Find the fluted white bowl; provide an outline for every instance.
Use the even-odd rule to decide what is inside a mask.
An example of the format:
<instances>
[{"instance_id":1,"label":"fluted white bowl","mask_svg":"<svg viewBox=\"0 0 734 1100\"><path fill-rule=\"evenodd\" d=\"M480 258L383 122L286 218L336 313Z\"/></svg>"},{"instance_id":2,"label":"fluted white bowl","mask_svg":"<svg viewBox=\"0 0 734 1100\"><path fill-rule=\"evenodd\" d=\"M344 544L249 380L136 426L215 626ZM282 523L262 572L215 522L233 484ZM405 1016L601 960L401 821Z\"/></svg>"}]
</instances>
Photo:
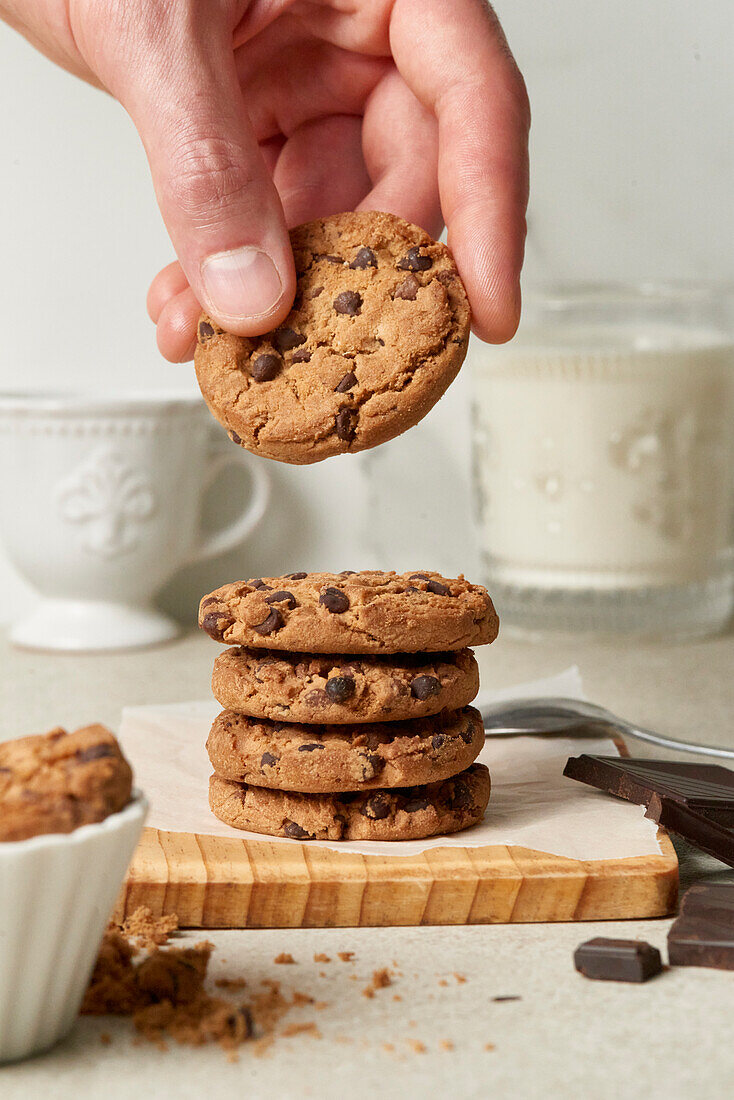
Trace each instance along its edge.
<instances>
[{"instance_id":1,"label":"fluted white bowl","mask_svg":"<svg viewBox=\"0 0 734 1100\"><path fill-rule=\"evenodd\" d=\"M140 834L147 811L147 803L140 791L134 791L132 801L121 811L96 824L83 826L71 833L41 835L24 841L0 843L0 1062L21 1059L48 1049L63 1037L74 1025L109 917Z\"/></svg>"}]
</instances>

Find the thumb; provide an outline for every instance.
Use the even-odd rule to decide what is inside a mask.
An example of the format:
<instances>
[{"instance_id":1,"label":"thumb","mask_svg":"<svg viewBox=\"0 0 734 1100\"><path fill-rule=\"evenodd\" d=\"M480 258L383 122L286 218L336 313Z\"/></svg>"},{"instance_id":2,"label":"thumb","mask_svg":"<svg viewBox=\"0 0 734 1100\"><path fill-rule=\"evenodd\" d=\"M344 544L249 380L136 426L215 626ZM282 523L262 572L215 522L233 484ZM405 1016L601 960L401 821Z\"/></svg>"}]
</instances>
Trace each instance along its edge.
<instances>
[{"instance_id":1,"label":"thumb","mask_svg":"<svg viewBox=\"0 0 734 1100\"><path fill-rule=\"evenodd\" d=\"M295 295L294 263L281 202L264 161L247 114L236 73L231 43L222 43L220 49L212 50L210 38L205 48L186 43L172 65L170 55L149 69L143 87L135 90L125 103L145 145L160 209L184 273L201 306L226 330L244 336L258 335L274 328L286 316Z\"/></svg>"}]
</instances>

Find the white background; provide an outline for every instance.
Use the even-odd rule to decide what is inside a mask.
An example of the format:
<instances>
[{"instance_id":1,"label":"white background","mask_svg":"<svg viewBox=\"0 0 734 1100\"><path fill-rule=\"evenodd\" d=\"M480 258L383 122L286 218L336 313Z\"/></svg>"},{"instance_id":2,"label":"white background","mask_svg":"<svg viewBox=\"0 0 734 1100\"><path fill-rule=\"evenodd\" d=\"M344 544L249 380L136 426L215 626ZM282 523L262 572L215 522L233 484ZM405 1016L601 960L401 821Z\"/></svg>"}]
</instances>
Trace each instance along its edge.
<instances>
[{"instance_id":1,"label":"white background","mask_svg":"<svg viewBox=\"0 0 734 1100\"><path fill-rule=\"evenodd\" d=\"M617 0L611 5L578 0L501 0L496 5L528 85L533 109L532 194L526 285L545 279L672 277L733 278L731 195L734 184L734 68L731 63L734 23L733 0ZM192 367L168 365L159 357L144 305L149 278L173 256L155 204L142 149L128 118L117 104L52 66L11 30L0 26L0 101L3 105L0 186L2 339L0 390L23 388L157 389L194 387ZM466 370L439 407L408 435L366 456L335 459L307 469L268 464L276 487L269 521L239 553L178 578L163 600L186 614L199 591L237 576L308 568L435 567L450 571L476 572L468 488L468 425L465 410L470 371ZM0 552L1 616L10 617L25 597L24 586Z\"/></svg>"}]
</instances>

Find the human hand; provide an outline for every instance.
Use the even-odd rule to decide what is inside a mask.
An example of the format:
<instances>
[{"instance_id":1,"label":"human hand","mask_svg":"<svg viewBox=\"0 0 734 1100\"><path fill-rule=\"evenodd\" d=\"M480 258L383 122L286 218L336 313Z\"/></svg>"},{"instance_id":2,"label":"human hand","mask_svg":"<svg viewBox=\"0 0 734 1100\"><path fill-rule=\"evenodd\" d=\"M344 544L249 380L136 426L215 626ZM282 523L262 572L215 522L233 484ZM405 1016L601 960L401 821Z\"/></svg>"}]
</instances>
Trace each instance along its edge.
<instances>
[{"instance_id":1,"label":"human hand","mask_svg":"<svg viewBox=\"0 0 734 1100\"><path fill-rule=\"evenodd\" d=\"M520 316L519 277L524 249L529 111L524 85L492 9L482 0L306 0L0 0L0 13L56 62L112 93L128 111L144 142L161 211L178 258L155 277L148 295L149 314L157 326L160 351L173 362L193 355L200 304L225 329L247 337L269 331L285 318L295 295L295 274L286 227L344 209L379 209L393 212L437 235L445 219L449 242L471 302L475 332L496 343L512 336Z\"/></svg>"}]
</instances>

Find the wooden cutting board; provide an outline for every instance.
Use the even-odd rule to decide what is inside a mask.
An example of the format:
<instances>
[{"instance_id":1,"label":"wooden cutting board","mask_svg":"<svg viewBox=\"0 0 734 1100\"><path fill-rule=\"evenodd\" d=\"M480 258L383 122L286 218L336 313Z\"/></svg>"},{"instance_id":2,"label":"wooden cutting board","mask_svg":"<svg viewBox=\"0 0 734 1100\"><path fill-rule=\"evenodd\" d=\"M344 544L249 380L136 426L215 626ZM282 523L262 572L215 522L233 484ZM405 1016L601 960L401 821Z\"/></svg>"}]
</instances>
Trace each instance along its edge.
<instances>
[{"instance_id":1,"label":"wooden cutting board","mask_svg":"<svg viewBox=\"0 0 734 1100\"><path fill-rule=\"evenodd\" d=\"M620 860L578 861L517 847L450 848L428 850L415 857L362 856L298 844L233 839L145 829L115 911L117 920L146 904L156 915L177 912L182 926L203 928L335 927L565 921L657 917L671 913L677 900L678 864L669 836L660 831L661 854Z\"/></svg>"}]
</instances>

